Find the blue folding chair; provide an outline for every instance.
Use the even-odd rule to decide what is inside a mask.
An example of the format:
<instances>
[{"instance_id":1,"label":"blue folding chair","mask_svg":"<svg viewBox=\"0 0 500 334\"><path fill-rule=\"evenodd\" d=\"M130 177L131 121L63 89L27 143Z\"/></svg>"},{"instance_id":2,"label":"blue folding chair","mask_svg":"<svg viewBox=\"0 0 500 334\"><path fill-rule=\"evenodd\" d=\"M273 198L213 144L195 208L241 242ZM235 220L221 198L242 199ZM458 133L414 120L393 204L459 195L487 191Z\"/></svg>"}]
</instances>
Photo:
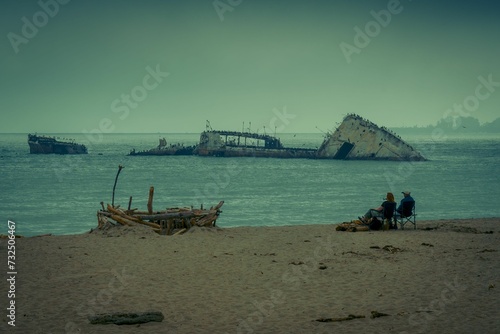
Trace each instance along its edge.
<instances>
[{"instance_id":1,"label":"blue folding chair","mask_svg":"<svg viewBox=\"0 0 500 334\"><path fill-rule=\"evenodd\" d=\"M401 227L401 229L404 229L404 225L408 223L414 224L413 225L415 230L416 228L416 223L415 202L413 201L409 201L407 202L403 202L402 205L402 210L395 215L395 218L396 224L399 223Z\"/></svg>"}]
</instances>

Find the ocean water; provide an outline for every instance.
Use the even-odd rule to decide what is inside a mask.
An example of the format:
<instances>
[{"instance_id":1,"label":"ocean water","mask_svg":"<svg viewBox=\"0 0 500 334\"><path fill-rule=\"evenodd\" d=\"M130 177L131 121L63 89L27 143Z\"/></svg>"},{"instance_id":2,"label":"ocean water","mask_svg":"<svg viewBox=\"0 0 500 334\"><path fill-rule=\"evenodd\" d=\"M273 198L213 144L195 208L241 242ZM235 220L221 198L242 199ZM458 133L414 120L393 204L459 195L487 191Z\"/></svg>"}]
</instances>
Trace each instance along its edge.
<instances>
[{"instance_id":1,"label":"ocean water","mask_svg":"<svg viewBox=\"0 0 500 334\"><path fill-rule=\"evenodd\" d=\"M153 208L157 210L169 207L200 206L213 206L223 199L222 213L217 222L220 227L293 225L300 224L331 224L355 219L369 208L379 206L387 191L392 191L399 202L402 190L409 189L416 201L417 219L500 217L500 185L498 179L500 172L500 134L470 134L459 137L452 133L434 138L429 134L405 136L400 133L404 139L425 155L429 162L357 161L256 158L228 158L185 156L125 156L132 149L141 150L156 146L160 137L165 137L168 142L180 142L190 145L198 142L199 134L107 134L90 142L81 134L57 134L88 145L89 155L30 155L26 134L0 134L0 205L1 233L7 232L7 220L15 220L18 234L29 236L50 233L57 235L81 233L97 226L96 214L101 202L111 203L113 185L119 164L124 166L118 180L115 196L115 205L128 206L129 196L133 197L132 207L145 209L150 185L155 187ZM286 146L315 148L323 141L323 134L280 134L280 138Z\"/></svg>"}]
</instances>

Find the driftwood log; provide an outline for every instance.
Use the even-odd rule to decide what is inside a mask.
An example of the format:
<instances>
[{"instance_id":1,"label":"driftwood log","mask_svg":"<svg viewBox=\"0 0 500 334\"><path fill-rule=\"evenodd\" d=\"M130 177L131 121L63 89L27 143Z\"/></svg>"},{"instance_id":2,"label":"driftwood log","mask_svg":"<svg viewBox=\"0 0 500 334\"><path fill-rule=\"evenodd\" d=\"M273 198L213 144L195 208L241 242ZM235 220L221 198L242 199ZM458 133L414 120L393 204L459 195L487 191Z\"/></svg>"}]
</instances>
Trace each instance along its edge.
<instances>
[{"instance_id":1,"label":"driftwood log","mask_svg":"<svg viewBox=\"0 0 500 334\"><path fill-rule=\"evenodd\" d=\"M91 316L87 316L91 324L110 324L123 325L140 324L150 322L162 322L164 318L163 314L160 312L153 311L155 312L129 313L112 313L98 314Z\"/></svg>"}]
</instances>

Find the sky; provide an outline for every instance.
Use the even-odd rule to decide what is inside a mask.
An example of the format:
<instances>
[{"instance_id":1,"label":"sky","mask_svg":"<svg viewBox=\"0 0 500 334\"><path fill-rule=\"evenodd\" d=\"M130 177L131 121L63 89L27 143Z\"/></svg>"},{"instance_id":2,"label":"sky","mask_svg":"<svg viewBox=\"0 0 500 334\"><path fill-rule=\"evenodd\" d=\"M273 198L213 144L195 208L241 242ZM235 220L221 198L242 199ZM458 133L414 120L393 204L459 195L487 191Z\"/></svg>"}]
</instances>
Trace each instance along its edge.
<instances>
[{"instance_id":1,"label":"sky","mask_svg":"<svg viewBox=\"0 0 500 334\"><path fill-rule=\"evenodd\" d=\"M403 0L343 1L186 0L180 1L154 0L133 1L57 0L9 0L1 2L0 21L0 133L157 133L203 132L208 119L213 129L315 133L334 129L346 114L356 113L382 126L394 127L436 124L443 117L476 117L483 123L499 117L500 103L500 2L492 0L462 1Z\"/></svg>"}]
</instances>

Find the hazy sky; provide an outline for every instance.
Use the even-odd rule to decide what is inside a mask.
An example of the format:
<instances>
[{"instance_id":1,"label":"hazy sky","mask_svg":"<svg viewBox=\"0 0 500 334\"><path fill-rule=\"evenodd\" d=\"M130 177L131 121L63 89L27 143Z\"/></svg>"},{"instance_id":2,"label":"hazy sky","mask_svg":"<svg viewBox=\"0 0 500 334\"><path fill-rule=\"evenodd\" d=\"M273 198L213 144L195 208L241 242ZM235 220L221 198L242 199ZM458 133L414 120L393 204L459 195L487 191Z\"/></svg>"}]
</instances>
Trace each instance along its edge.
<instances>
[{"instance_id":1,"label":"hazy sky","mask_svg":"<svg viewBox=\"0 0 500 334\"><path fill-rule=\"evenodd\" d=\"M169 1L165 0L121 1L63 0L2 1L0 15L1 40L0 49L1 132L80 132L84 131L133 132L201 132L208 118L214 129L241 130L243 122L256 130L265 126L268 131L293 132L316 132L316 126L323 130L333 129L346 113L357 113L379 124L391 127L434 124L445 115L470 115L485 123L500 116L500 1L466 1L407 0L395 1L345 1L197 0ZM447 112L455 103L459 106L452 112Z\"/></svg>"}]
</instances>

